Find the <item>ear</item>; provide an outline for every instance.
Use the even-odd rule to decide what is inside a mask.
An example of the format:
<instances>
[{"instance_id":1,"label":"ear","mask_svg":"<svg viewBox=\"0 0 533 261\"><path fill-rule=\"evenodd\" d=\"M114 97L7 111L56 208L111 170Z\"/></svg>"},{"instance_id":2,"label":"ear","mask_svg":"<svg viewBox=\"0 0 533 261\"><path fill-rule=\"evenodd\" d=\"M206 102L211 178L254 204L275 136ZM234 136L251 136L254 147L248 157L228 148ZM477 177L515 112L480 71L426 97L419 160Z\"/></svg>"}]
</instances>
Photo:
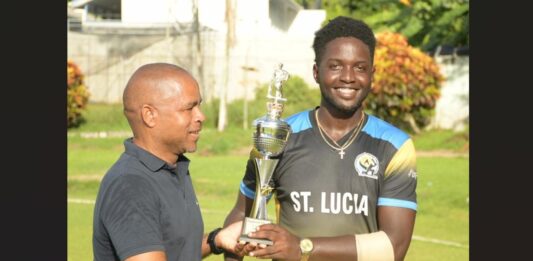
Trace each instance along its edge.
<instances>
[{"instance_id":1,"label":"ear","mask_svg":"<svg viewBox=\"0 0 533 261\"><path fill-rule=\"evenodd\" d=\"M313 76L315 80L316 83L319 83L318 74L318 67L316 63L313 66Z\"/></svg>"},{"instance_id":2,"label":"ear","mask_svg":"<svg viewBox=\"0 0 533 261\"><path fill-rule=\"evenodd\" d=\"M158 113L155 107L145 104L144 104L141 109L141 117L144 124L150 128L151 128L155 127L158 114Z\"/></svg>"}]
</instances>

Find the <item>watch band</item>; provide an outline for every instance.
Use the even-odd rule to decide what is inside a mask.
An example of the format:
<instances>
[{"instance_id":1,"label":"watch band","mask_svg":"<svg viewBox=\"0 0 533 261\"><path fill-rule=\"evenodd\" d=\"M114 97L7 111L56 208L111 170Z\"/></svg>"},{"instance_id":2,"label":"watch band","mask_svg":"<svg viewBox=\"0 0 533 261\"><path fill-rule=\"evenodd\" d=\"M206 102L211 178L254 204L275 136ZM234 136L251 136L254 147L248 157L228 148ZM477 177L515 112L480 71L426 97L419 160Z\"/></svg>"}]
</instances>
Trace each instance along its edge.
<instances>
[{"instance_id":1,"label":"watch band","mask_svg":"<svg viewBox=\"0 0 533 261\"><path fill-rule=\"evenodd\" d=\"M220 227L215 229L209 233L207 238L207 242L210 247L212 253L216 255L218 255L224 252L224 250L216 246L215 239L216 236L222 228L221 229Z\"/></svg>"}]
</instances>

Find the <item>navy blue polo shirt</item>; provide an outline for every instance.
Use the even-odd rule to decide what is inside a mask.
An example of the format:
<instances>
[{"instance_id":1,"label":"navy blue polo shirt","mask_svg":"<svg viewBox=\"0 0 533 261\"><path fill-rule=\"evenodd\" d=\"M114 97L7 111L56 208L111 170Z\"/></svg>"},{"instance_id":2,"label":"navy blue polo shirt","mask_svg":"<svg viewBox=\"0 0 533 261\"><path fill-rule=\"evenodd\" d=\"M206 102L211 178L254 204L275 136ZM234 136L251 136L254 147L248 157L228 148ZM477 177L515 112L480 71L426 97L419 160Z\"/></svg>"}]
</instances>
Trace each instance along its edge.
<instances>
[{"instance_id":1,"label":"navy blue polo shirt","mask_svg":"<svg viewBox=\"0 0 533 261\"><path fill-rule=\"evenodd\" d=\"M175 166L171 166L155 156L134 144L130 138L124 141L125 151L105 175L101 182L94 209L93 226L93 248L94 260L123 260L131 256L150 251L165 251L168 260L181 261L201 260L201 247L203 235L203 223L199 205L192 184L188 168L190 160L181 154Z\"/></svg>"}]
</instances>

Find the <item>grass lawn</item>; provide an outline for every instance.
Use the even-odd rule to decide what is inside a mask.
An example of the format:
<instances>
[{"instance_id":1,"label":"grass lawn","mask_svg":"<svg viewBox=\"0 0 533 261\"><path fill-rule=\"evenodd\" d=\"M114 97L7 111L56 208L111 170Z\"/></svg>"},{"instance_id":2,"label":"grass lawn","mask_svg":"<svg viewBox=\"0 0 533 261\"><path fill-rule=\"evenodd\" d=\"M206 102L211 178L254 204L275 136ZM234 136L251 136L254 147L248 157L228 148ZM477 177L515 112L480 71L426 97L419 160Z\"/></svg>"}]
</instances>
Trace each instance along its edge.
<instances>
[{"instance_id":1,"label":"grass lawn","mask_svg":"<svg viewBox=\"0 0 533 261\"><path fill-rule=\"evenodd\" d=\"M417 159L418 169L418 184L417 188L418 210L415 224L414 237L405 260L469 260L469 219L469 205L468 201L469 193L469 158L455 158L425 157ZM443 241L440 243L428 242L428 238Z\"/></svg>"}]
</instances>

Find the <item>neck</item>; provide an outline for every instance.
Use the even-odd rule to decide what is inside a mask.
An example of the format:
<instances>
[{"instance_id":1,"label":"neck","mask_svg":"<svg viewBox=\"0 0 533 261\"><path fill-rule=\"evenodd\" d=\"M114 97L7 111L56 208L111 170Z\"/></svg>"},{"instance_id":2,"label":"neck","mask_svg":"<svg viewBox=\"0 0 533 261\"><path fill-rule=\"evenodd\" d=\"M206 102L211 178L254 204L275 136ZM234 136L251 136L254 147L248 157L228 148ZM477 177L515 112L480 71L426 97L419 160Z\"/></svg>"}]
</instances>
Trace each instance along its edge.
<instances>
[{"instance_id":1,"label":"neck","mask_svg":"<svg viewBox=\"0 0 533 261\"><path fill-rule=\"evenodd\" d=\"M322 126L323 127L329 130L340 132L348 132L357 126L359 122L363 116L363 110L361 106L353 112L348 113L346 112L341 112L338 110L331 109L327 107L320 106L317 110L318 114L317 116Z\"/></svg>"},{"instance_id":2,"label":"neck","mask_svg":"<svg viewBox=\"0 0 533 261\"><path fill-rule=\"evenodd\" d=\"M343 137L349 132L355 128L359 125L363 116L363 112L362 108L359 108L354 112L349 115L344 114L341 116L337 113L330 110L324 107L317 108L317 118L323 130L333 139L337 141Z\"/></svg>"}]
</instances>

